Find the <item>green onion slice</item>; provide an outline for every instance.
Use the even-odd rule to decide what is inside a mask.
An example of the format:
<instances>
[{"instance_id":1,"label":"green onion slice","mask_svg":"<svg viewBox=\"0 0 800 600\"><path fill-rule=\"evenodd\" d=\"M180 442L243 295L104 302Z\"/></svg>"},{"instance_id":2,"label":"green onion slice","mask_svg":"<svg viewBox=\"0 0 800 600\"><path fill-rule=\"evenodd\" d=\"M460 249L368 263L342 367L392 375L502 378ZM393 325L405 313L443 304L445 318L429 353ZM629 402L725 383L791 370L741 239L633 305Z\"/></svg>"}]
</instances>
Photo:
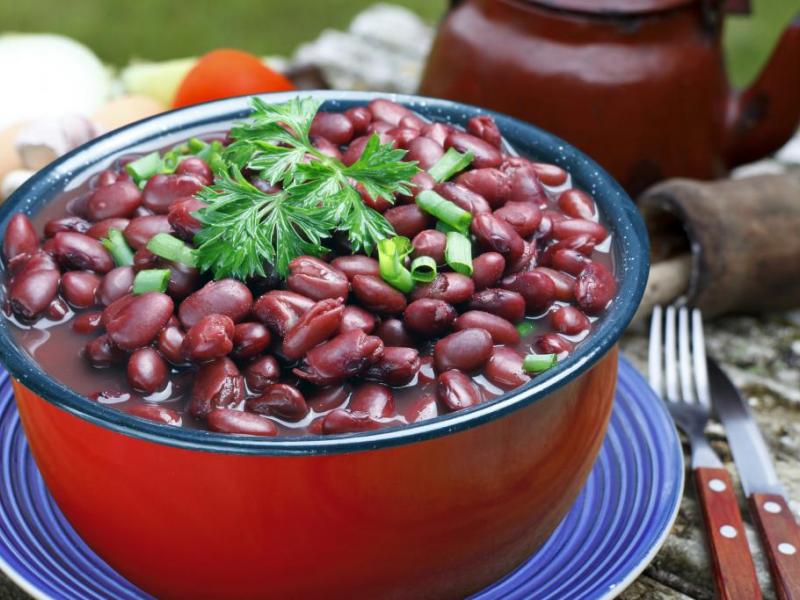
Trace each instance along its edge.
<instances>
[{"instance_id":1,"label":"green onion slice","mask_svg":"<svg viewBox=\"0 0 800 600\"><path fill-rule=\"evenodd\" d=\"M129 247L120 230L112 228L108 232L107 237L101 240L104 247L109 251L117 266L128 266L133 265L134 259L134 254L131 248Z\"/></svg>"},{"instance_id":2,"label":"green onion slice","mask_svg":"<svg viewBox=\"0 0 800 600\"><path fill-rule=\"evenodd\" d=\"M164 163L158 151L156 151L139 158L127 164L125 168L128 174L133 178L134 182L138 184L148 179L154 175L161 173L164 167Z\"/></svg>"},{"instance_id":3,"label":"green onion slice","mask_svg":"<svg viewBox=\"0 0 800 600\"><path fill-rule=\"evenodd\" d=\"M167 289L171 273L170 269L151 269L138 271L133 283L133 294L138 295L150 292L165 292Z\"/></svg>"},{"instance_id":4,"label":"green onion slice","mask_svg":"<svg viewBox=\"0 0 800 600\"><path fill-rule=\"evenodd\" d=\"M445 260L449 267L456 272L471 277L473 272L472 255L472 247L469 238L458 232L448 232L447 237L445 251Z\"/></svg>"},{"instance_id":5,"label":"green onion slice","mask_svg":"<svg viewBox=\"0 0 800 600\"><path fill-rule=\"evenodd\" d=\"M470 165L474 158L474 154L470 151L463 153L459 153L456 149L451 147L447 151L435 164L428 169L428 173L433 179L439 183L446 181L452 177L457 173L465 169Z\"/></svg>"},{"instance_id":6,"label":"green onion slice","mask_svg":"<svg viewBox=\"0 0 800 600\"><path fill-rule=\"evenodd\" d=\"M167 233L162 232L155 235L146 245L147 250L160 257L171 261L181 263L190 267L196 267L196 257L195 250L188 246L181 240Z\"/></svg>"},{"instance_id":7,"label":"green onion slice","mask_svg":"<svg viewBox=\"0 0 800 600\"><path fill-rule=\"evenodd\" d=\"M524 337L531 333L536 327L529 321L523 321L516 325L516 327L521 337Z\"/></svg>"},{"instance_id":8,"label":"green onion slice","mask_svg":"<svg viewBox=\"0 0 800 600\"><path fill-rule=\"evenodd\" d=\"M411 273L403 264L404 259L411 251L412 247L409 239L401 236L384 239L378 242L378 256L380 273L382 278L391 285L402 292L407 293L413 289L415 284Z\"/></svg>"},{"instance_id":9,"label":"green onion slice","mask_svg":"<svg viewBox=\"0 0 800 600\"><path fill-rule=\"evenodd\" d=\"M412 261L410 267L411 274L414 281L425 283L433 281L437 274L437 266L435 260L429 256L419 256Z\"/></svg>"},{"instance_id":10,"label":"green onion slice","mask_svg":"<svg viewBox=\"0 0 800 600\"><path fill-rule=\"evenodd\" d=\"M444 198L437 193L431 190L424 190L417 195L416 200L417 205L423 210L458 231L465 233L468 231L472 219L472 215L469 212L462 209L452 202Z\"/></svg>"},{"instance_id":11,"label":"green onion slice","mask_svg":"<svg viewBox=\"0 0 800 600\"><path fill-rule=\"evenodd\" d=\"M528 354L523 361L523 370L528 373L537 374L541 373L553 367L557 364L557 358L556 354Z\"/></svg>"},{"instance_id":12,"label":"green onion slice","mask_svg":"<svg viewBox=\"0 0 800 600\"><path fill-rule=\"evenodd\" d=\"M435 230L436 230L446 234L450 232L457 232L459 231L444 222L436 220Z\"/></svg>"}]
</instances>

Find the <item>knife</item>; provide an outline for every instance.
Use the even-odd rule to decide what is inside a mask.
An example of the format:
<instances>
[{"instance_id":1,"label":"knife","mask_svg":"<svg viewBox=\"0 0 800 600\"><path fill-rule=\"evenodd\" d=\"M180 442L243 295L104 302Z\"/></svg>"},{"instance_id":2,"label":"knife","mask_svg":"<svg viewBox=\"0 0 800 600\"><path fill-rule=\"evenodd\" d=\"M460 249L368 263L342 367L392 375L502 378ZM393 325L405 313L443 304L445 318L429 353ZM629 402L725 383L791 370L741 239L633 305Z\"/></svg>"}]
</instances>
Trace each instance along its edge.
<instances>
[{"instance_id":1,"label":"knife","mask_svg":"<svg viewBox=\"0 0 800 600\"><path fill-rule=\"evenodd\" d=\"M708 363L712 402L716 413L723 425L750 509L768 558L777 596L782 600L800 600L800 530L786 501L784 490L776 474L770 454L749 408L730 379L710 357Z\"/></svg>"}]
</instances>

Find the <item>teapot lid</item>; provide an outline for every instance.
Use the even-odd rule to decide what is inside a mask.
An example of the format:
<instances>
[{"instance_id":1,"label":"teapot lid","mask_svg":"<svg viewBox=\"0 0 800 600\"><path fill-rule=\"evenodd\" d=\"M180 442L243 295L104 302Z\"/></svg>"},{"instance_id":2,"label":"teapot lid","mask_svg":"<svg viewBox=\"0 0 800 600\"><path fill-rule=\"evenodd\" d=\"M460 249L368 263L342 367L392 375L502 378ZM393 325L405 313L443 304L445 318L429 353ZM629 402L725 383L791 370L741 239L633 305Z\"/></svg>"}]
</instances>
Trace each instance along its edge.
<instances>
[{"instance_id":1,"label":"teapot lid","mask_svg":"<svg viewBox=\"0 0 800 600\"><path fill-rule=\"evenodd\" d=\"M592 13L634 14L659 12L677 8L687 5L696 3L700 0L532 0L533 3L557 9L577 12Z\"/></svg>"}]
</instances>

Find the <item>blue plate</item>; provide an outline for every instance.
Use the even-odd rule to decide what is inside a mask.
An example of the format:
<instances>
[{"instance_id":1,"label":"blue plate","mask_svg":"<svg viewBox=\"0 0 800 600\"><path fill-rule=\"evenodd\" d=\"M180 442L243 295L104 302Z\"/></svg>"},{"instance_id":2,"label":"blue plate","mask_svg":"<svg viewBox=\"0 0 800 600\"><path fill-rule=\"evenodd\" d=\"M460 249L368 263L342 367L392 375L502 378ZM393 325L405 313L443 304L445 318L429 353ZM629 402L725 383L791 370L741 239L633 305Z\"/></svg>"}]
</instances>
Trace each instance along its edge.
<instances>
[{"instance_id":1,"label":"blue plate","mask_svg":"<svg viewBox=\"0 0 800 600\"><path fill-rule=\"evenodd\" d=\"M678 509L683 487L683 457L674 425L663 406L629 362L621 358L615 405L605 443L587 482L571 510L544 546L516 571L472 597L478 599L592 599L613 597L630 584L652 559L669 532ZM0 369L0 568L35 598L132 599L152 598L118 575L86 546L67 522L48 493L30 453L19 420L8 375Z\"/></svg>"}]
</instances>

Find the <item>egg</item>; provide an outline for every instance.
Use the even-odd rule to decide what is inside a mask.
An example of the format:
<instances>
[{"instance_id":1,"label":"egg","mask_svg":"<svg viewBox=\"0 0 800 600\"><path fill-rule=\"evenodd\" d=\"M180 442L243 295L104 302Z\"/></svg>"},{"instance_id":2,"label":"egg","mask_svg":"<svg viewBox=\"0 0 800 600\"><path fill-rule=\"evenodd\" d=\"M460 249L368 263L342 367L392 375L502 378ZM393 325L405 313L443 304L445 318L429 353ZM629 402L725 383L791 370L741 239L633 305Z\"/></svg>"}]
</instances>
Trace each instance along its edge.
<instances>
[{"instance_id":1,"label":"egg","mask_svg":"<svg viewBox=\"0 0 800 600\"><path fill-rule=\"evenodd\" d=\"M92 117L93 121L104 130L112 130L128 124L162 112L166 110L164 106L152 98L141 95L125 95L111 100L97 110Z\"/></svg>"}]
</instances>

